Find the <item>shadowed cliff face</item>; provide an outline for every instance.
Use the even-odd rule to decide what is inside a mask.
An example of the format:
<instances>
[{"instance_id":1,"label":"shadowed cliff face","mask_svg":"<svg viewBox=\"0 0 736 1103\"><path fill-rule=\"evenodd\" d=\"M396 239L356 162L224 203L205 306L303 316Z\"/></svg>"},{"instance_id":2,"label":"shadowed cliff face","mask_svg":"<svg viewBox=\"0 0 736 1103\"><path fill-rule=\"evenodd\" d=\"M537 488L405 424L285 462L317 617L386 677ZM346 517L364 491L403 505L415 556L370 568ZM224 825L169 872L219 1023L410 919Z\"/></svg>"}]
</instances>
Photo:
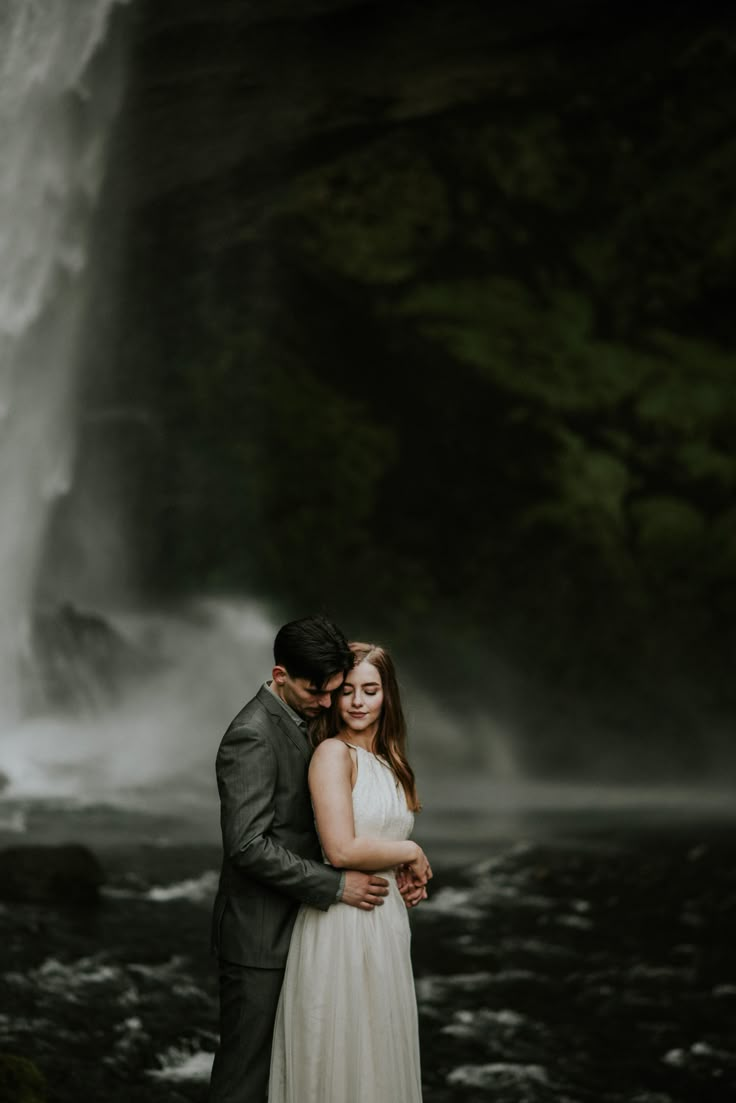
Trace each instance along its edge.
<instances>
[{"instance_id":1,"label":"shadowed cliff face","mask_svg":"<svg viewBox=\"0 0 736 1103\"><path fill-rule=\"evenodd\" d=\"M275 597L285 614L326 606L355 634L379 633L393 641L403 661L443 671L451 703L477 693L527 733L530 759L551 769L610 760L600 749L614 737L627 744L631 771L653 769L665 744L673 766L702 767L718 756L733 698L729 685L736 607L736 377L729 313L736 235L731 189L736 173L733 16L682 4L639 12L624 5L442 3L158 4L149 0L135 12L129 111L117 154L128 201L119 341L107 383L90 387L90 403L123 403L141 415L107 440L125 473L121 485L143 580L150 593L240 589Z\"/></svg>"}]
</instances>

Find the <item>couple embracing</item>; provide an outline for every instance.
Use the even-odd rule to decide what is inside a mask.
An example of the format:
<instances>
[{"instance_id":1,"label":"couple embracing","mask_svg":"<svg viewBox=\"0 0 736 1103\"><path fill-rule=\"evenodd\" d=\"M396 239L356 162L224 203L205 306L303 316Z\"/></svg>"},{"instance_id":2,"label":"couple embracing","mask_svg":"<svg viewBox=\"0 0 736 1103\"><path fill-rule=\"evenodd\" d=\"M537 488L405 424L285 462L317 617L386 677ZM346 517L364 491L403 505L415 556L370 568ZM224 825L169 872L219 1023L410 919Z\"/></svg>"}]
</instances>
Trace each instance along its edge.
<instances>
[{"instance_id":1,"label":"couple embracing","mask_svg":"<svg viewBox=\"0 0 736 1103\"><path fill-rule=\"evenodd\" d=\"M409 839L418 805L414 776L405 754L405 725L392 658L379 646L347 642L338 627L324 617L311 617L285 624L275 637L273 676L235 718L222 739L217 758L224 860L213 914L213 948L220 962L220 1043L213 1066L208 1103L384 1103L421 1103L421 1090L416 1004L410 958L410 934L407 910L424 898L431 869L421 848Z\"/></svg>"}]
</instances>

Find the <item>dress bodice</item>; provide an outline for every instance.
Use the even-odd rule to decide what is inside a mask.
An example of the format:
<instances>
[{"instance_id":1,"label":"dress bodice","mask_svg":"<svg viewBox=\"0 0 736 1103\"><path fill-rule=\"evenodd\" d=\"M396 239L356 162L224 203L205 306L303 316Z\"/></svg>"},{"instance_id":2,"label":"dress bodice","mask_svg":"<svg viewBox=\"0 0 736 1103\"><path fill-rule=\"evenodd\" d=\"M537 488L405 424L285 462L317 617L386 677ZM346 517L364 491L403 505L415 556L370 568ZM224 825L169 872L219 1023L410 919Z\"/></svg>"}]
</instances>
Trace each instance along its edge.
<instances>
[{"instance_id":1,"label":"dress bodice","mask_svg":"<svg viewBox=\"0 0 736 1103\"><path fill-rule=\"evenodd\" d=\"M378 838L395 841L407 839L413 829L414 815L408 808L404 791L389 765L376 755L353 744L346 744L357 751L357 777L352 795L355 831L356 836Z\"/></svg>"}]
</instances>

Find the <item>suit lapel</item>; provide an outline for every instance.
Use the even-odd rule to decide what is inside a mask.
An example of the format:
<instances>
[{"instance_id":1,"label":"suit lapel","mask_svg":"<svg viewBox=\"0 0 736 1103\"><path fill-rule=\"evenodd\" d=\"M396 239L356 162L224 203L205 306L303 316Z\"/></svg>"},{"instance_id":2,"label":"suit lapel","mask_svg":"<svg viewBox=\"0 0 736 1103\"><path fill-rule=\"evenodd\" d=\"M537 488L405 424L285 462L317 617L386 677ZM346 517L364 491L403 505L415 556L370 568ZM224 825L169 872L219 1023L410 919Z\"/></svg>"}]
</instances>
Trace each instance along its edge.
<instances>
[{"instance_id":1,"label":"suit lapel","mask_svg":"<svg viewBox=\"0 0 736 1103\"><path fill-rule=\"evenodd\" d=\"M296 747L307 762L311 760L311 748L308 743L307 736L298 728L275 698L273 694L266 686L262 686L257 695L258 698L269 714L272 719L295 747Z\"/></svg>"}]
</instances>

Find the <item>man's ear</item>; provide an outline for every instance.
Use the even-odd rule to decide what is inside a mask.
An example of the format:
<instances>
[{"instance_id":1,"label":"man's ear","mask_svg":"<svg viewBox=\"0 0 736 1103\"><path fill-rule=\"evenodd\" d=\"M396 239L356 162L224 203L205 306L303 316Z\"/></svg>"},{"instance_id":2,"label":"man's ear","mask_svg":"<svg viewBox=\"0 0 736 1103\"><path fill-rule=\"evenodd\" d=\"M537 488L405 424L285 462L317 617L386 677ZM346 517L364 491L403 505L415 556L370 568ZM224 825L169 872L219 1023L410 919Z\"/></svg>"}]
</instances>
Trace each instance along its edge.
<instances>
[{"instance_id":1,"label":"man's ear","mask_svg":"<svg viewBox=\"0 0 736 1103\"><path fill-rule=\"evenodd\" d=\"M280 665L275 665L272 671L272 678L275 683L282 686L285 683L287 676L286 668Z\"/></svg>"}]
</instances>

